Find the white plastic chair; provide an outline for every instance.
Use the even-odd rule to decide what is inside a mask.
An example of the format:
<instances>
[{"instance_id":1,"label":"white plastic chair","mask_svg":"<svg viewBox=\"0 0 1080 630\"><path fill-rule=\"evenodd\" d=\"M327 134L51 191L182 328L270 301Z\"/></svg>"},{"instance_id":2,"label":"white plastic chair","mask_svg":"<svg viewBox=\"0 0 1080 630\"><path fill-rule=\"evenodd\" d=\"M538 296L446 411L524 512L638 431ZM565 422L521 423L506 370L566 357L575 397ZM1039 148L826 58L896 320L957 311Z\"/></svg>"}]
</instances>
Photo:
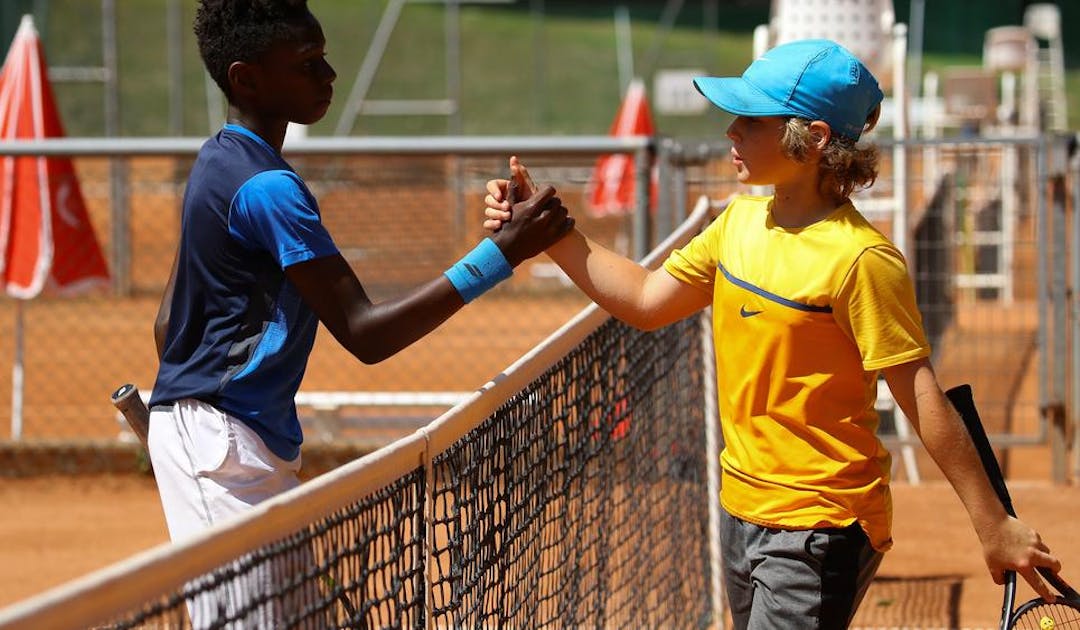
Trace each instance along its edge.
<instances>
[{"instance_id":1,"label":"white plastic chair","mask_svg":"<svg viewBox=\"0 0 1080 630\"><path fill-rule=\"evenodd\" d=\"M1024 14L1024 25L1035 38L1046 41L1046 47L1036 46L1037 69L1034 82L1037 86L1038 98L1045 109L1046 119L1044 123L1050 129L1060 131L1067 130L1067 114L1065 84L1065 65L1064 60L1060 9L1055 3L1036 3L1028 6Z\"/></svg>"},{"instance_id":2,"label":"white plastic chair","mask_svg":"<svg viewBox=\"0 0 1080 630\"><path fill-rule=\"evenodd\" d=\"M1001 106L996 117L1003 126L1017 126L1030 130L1036 129L1039 124L1037 82L1037 57L1038 45L1030 31L1023 26L1001 26L988 29L984 37L983 56L983 67L990 72L1000 76L1000 90Z\"/></svg>"},{"instance_id":3,"label":"white plastic chair","mask_svg":"<svg viewBox=\"0 0 1080 630\"><path fill-rule=\"evenodd\" d=\"M801 39L824 38L836 41L856 55L878 78L885 90L891 90L895 77L891 72L895 64L889 46L895 36L894 29L900 25L906 34L906 26L895 24L895 15L891 0L772 0L769 23L755 28L755 59L773 46Z\"/></svg>"}]
</instances>

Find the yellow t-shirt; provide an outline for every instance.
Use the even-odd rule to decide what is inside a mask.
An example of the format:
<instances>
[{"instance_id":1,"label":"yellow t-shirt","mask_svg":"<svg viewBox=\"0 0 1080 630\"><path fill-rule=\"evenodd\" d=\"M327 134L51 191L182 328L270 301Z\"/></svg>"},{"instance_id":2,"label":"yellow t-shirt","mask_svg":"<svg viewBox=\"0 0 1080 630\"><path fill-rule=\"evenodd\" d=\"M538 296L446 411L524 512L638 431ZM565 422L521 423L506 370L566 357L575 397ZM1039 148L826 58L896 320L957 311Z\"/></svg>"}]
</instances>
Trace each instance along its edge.
<instances>
[{"instance_id":1,"label":"yellow t-shirt","mask_svg":"<svg viewBox=\"0 0 1080 630\"><path fill-rule=\"evenodd\" d=\"M879 419L874 408L878 370L930 355L913 289L902 254L848 202L817 223L799 229L785 229L772 222L772 197L740 196L704 231L666 260L663 267L676 279L712 293L719 402L725 446L721 459L723 473L721 503L734 516L766 526L789 529L844 527L858 520L874 547L883 551L891 545L890 455L876 435Z\"/></svg>"}]
</instances>

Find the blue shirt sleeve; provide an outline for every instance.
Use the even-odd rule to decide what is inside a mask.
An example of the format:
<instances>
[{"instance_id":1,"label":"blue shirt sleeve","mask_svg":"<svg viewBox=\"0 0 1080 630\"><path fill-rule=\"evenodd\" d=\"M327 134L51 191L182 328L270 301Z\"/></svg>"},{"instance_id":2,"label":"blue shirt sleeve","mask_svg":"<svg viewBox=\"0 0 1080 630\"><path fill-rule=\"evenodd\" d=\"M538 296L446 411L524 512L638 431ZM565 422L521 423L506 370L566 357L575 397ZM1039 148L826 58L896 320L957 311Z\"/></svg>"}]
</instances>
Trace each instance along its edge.
<instances>
[{"instance_id":1,"label":"blue shirt sleeve","mask_svg":"<svg viewBox=\"0 0 1080 630\"><path fill-rule=\"evenodd\" d=\"M259 173L243 184L234 197L229 215L229 233L245 247L269 252L283 268L294 264L337 253L338 249L322 223L317 202L297 174L287 170L274 170Z\"/></svg>"}]
</instances>

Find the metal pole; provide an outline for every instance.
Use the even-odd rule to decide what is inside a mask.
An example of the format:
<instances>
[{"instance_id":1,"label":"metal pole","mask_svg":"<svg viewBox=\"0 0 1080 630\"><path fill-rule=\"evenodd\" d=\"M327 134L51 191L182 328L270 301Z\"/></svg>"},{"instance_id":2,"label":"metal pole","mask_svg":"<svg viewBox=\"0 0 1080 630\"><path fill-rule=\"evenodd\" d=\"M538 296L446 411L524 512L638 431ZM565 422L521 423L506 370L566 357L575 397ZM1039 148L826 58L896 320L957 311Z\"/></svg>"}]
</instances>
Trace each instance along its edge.
<instances>
[{"instance_id":1,"label":"metal pole","mask_svg":"<svg viewBox=\"0 0 1080 630\"><path fill-rule=\"evenodd\" d=\"M703 3L703 29L709 38L715 37L718 33L719 29L719 0L705 0Z\"/></svg>"},{"instance_id":2,"label":"metal pole","mask_svg":"<svg viewBox=\"0 0 1080 630\"><path fill-rule=\"evenodd\" d=\"M1073 455L1072 470L1072 479L1074 483L1080 483L1080 423L1078 411L1080 404L1080 254L1077 250L1080 243L1080 150L1071 157L1071 185L1073 200L1071 219L1071 241L1073 245L1068 251L1070 263L1071 297L1069 301L1071 323L1070 348L1071 352L1070 371L1070 394L1067 409L1069 422L1073 429L1072 451Z\"/></svg>"},{"instance_id":3,"label":"metal pole","mask_svg":"<svg viewBox=\"0 0 1080 630\"><path fill-rule=\"evenodd\" d=\"M447 96L453 103L453 110L448 119L448 134L453 135L461 135L461 99L462 95L461 84L460 5L457 0L446 0L444 16L445 44L445 58L447 81ZM450 156L450 167L454 175L451 181L455 209L454 216L456 234L460 240L466 232L465 205L462 188L463 172L462 159L458 156Z\"/></svg>"},{"instance_id":4,"label":"metal pole","mask_svg":"<svg viewBox=\"0 0 1080 630\"><path fill-rule=\"evenodd\" d=\"M24 361L24 333L23 300L16 297L14 311L14 353L12 375L11 439L18 442L21 438L23 427Z\"/></svg>"},{"instance_id":5,"label":"metal pole","mask_svg":"<svg viewBox=\"0 0 1080 630\"><path fill-rule=\"evenodd\" d=\"M458 0L446 0L444 21L446 36L445 49L447 84L447 94L453 105L448 124L448 134L453 135L460 135L462 124L461 113L462 91L461 41L460 5Z\"/></svg>"},{"instance_id":6,"label":"metal pole","mask_svg":"<svg viewBox=\"0 0 1080 630\"><path fill-rule=\"evenodd\" d=\"M546 88L546 66L544 55L546 44L544 33L544 0L532 0L531 4L533 40L533 79L530 83L533 91L532 105L533 113L533 134L543 131L546 118L546 99L548 95Z\"/></svg>"},{"instance_id":7,"label":"metal pole","mask_svg":"<svg viewBox=\"0 0 1080 630\"><path fill-rule=\"evenodd\" d=\"M170 79L169 84L169 131L171 135L178 136L183 135L183 66L182 43L182 10L179 0L168 0L166 11L167 58Z\"/></svg>"},{"instance_id":8,"label":"metal pole","mask_svg":"<svg viewBox=\"0 0 1080 630\"><path fill-rule=\"evenodd\" d=\"M353 86L335 130L335 135L348 135L352 130L357 116L361 110L365 99L389 42L390 37L400 16L406 0L390 0L381 18L355 80Z\"/></svg>"},{"instance_id":9,"label":"metal pole","mask_svg":"<svg viewBox=\"0 0 1080 630\"><path fill-rule=\"evenodd\" d=\"M674 154L672 150L674 143L671 139L665 138L658 141L656 156L656 164L658 185L657 196L657 211L656 222L658 238L664 238L669 234L676 220L674 217L675 207L674 201L677 189L673 188L674 181L672 177Z\"/></svg>"},{"instance_id":10,"label":"metal pole","mask_svg":"<svg viewBox=\"0 0 1080 630\"><path fill-rule=\"evenodd\" d=\"M633 248L635 260L641 260L651 250L650 231L650 219L651 175L654 153L652 146L637 150L634 158L635 172L635 210L633 220Z\"/></svg>"},{"instance_id":11,"label":"metal pole","mask_svg":"<svg viewBox=\"0 0 1080 630\"><path fill-rule=\"evenodd\" d=\"M1065 159L1065 148L1060 138L1055 138L1051 148L1053 152L1052 199L1051 229L1053 265L1050 286L1053 321L1053 369L1052 382L1053 388L1050 413L1049 435L1051 446L1053 482L1057 484L1064 484L1067 479L1067 448L1065 406L1066 370L1066 334L1067 298L1065 292L1067 279L1066 272L1066 210L1067 196L1065 175L1067 167Z\"/></svg>"},{"instance_id":12,"label":"metal pole","mask_svg":"<svg viewBox=\"0 0 1080 630\"><path fill-rule=\"evenodd\" d=\"M903 74L906 52L906 25L898 24L893 27L893 59L894 77L893 84L895 108L894 125L893 169L894 177L893 193L895 204L893 219L893 242L909 262L914 273L914 252L909 250L908 242L909 238L907 182L907 152L904 142L908 136L908 128L905 80Z\"/></svg>"},{"instance_id":13,"label":"metal pole","mask_svg":"<svg viewBox=\"0 0 1080 630\"><path fill-rule=\"evenodd\" d=\"M115 0L102 0L103 65L105 72L104 115L104 127L105 135L110 137L119 135L119 83Z\"/></svg>"},{"instance_id":14,"label":"metal pole","mask_svg":"<svg viewBox=\"0 0 1080 630\"><path fill-rule=\"evenodd\" d=\"M723 447L723 441L720 433L721 421L719 415L712 313L712 306L703 310L699 316L701 327L701 342L703 346L703 382L705 413L706 462L708 505L708 538L710 562L710 589L713 612L712 627L724 627L725 600L723 592L722 551L720 539L720 496L721 476L719 462L719 457Z\"/></svg>"},{"instance_id":15,"label":"metal pole","mask_svg":"<svg viewBox=\"0 0 1080 630\"><path fill-rule=\"evenodd\" d=\"M1047 188L1048 173L1046 155L1047 148L1045 137L1040 137L1036 150L1035 190L1037 195L1036 206L1036 248L1038 253L1037 276L1038 319L1037 344L1040 361L1040 372L1037 377L1039 394L1039 406L1042 416L1041 421L1045 429L1047 406L1049 402L1049 384L1052 377L1052 370L1048 340L1048 328L1050 324L1048 312L1049 297L1047 284L1049 274L1047 248L1049 238L1047 221L1048 217Z\"/></svg>"},{"instance_id":16,"label":"metal pole","mask_svg":"<svg viewBox=\"0 0 1080 630\"><path fill-rule=\"evenodd\" d=\"M911 43L909 52L911 60L910 65L910 74L911 80L909 92L915 97L922 97L921 88L922 65L925 17L925 0L911 0L910 14L909 18L911 39Z\"/></svg>"},{"instance_id":17,"label":"metal pole","mask_svg":"<svg viewBox=\"0 0 1080 630\"><path fill-rule=\"evenodd\" d=\"M110 191L112 218L112 273L114 290L121 295L126 295L130 289L130 271L131 249L127 197L127 163L121 158L112 158L110 162ZM117 22L115 0L102 0L103 65L105 69L105 136L114 137L119 136L119 82L116 26Z\"/></svg>"},{"instance_id":18,"label":"metal pole","mask_svg":"<svg viewBox=\"0 0 1080 630\"><path fill-rule=\"evenodd\" d=\"M626 5L620 4L615 9L615 17L616 55L620 97L625 94L630 83L634 76L634 72L631 19Z\"/></svg>"},{"instance_id":19,"label":"metal pole","mask_svg":"<svg viewBox=\"0 0 1080 630\"><path fill-rule=\"evenodd\" d=\"M668 36L674 28L675 22L683 7L685 0L668 0L663 10L657 26L655 38L646 57L643 76L652 74L656 69L662 50Z\"/></svg>"}]
</instances>

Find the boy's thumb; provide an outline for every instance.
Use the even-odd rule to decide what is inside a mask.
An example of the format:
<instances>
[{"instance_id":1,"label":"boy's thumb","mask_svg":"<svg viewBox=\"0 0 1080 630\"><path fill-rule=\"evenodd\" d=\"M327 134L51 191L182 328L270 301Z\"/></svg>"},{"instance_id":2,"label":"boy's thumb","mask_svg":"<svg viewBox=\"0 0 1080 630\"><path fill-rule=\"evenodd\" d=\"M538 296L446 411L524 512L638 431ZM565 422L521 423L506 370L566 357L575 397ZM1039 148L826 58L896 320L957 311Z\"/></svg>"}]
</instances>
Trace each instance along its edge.
<instances>
[{"instance_id":1,"label":"boy's thumb","mask_svg":"<svg viewBox=\"0 0 1080 630\"><path fill-rule=\"evenodd\" d=\"M520 201L521 194L521 185L517 175L512 173L507 188L507 200L510 206L511 213L513 209L513 205Z\"/></svg>"}]
</instances>

